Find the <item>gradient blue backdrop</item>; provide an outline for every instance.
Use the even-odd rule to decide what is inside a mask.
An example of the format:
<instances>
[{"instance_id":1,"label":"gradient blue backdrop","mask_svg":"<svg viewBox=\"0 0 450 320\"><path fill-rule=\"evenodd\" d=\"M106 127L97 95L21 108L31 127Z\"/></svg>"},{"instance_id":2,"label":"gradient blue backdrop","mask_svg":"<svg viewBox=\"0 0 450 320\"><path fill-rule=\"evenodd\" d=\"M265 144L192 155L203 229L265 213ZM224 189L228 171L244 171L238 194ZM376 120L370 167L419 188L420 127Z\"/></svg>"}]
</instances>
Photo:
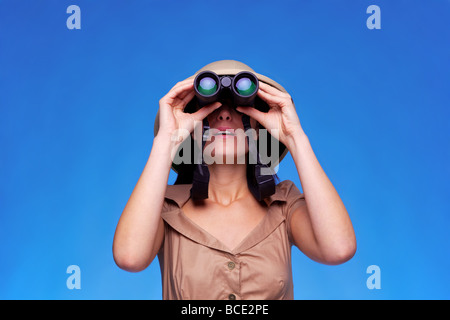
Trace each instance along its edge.
<instances>
[{"instance_id":1,"label":"gradient blue backdrop","mask_svg":"<svg viewBox=\"0 0 450 320\"><path fill-rule=\"evenodd\" d=\"M358 242L358 251L352 260L340 266L325 266L309 260L297 248L293 249L295 299L450 299L450 200L449 189L450 169L450 110L450 2L446 0L302 1L174 1L0 0L0 299L161 299L161 281L157 259L142 273L126 273L114 264L111 247L116 224L149 155L153 137L153 124L159 101L175 83L191 75L205 64L220 59L237 59L282 84L293 95L301 122L324 169L342 197L354 224ZM81 7L81 30L68 30L66 9L71 3ZM381 31L366 28L367 7L372 4L381 7ZM81 268L81 290L68 290L66 268L73 263ZM377 264L381 269L381 290L368 290L366 268ZM292 158L287 156L280 167L279 177L300 184ZM173 183L176 176L172 173L169 182Z\"/></svg>"}]
</instances>

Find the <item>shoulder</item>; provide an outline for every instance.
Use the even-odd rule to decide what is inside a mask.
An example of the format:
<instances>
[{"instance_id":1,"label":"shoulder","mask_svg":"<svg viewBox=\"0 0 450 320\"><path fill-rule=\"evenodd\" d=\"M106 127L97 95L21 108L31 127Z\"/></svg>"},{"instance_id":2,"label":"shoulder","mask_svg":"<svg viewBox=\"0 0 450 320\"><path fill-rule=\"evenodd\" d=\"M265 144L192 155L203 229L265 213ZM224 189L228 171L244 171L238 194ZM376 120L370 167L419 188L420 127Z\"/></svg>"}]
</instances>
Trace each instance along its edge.
<instances>
[{"instance_id":1,"label":"shoulder","mask_svg":"<svg viewBox=\"0 0 450 320\"><path fill-rule=\"evenodd\" d=\"M266 205L270 206L278 204L288 208L292 206L294 203L298 203L304 200L304 196L292 181L288 180L284 180L276 185L275 189L275 193L269 197L265 199Z\"/></svg>"},{"instance_id":2,"label":"shoulder","mask_svg":"<svg viewBox=\"0 0 450 320\"><path fill-rule=\"evenodd\" d=\"M173 185L167 185L166 188L165 197L168 198L178 197L179 195L189 193L190 189L193 186L190 184L175 184Z\"/></svg>"},{"instance_id":3,"label":"shoulder","mask_svg":"<svg viewBox=\"0 0 450 320\"><path fill-rule=\"evenodd\" d=\"M279 183L276 187L276 189L275 194L279 196L277 197L284 198L287 203L288 201L288 203L300 198L303 199L304 197L303 193L301 193L297 186L290 180L284 180Z\"/></svg>"},{"instance_id":4,"label":"shoulder","mask_svg":"<svg viewBox=\"0 0 450 320\"><path fill-rule=\"evenodd\" d=\"M178 185L167 185L164 197L165 199L165 203L170 202L175 204L180 208L189 200L190 196L190 190L192 186L191 184L180 184Z\"/></svg>"},{"instance_id":5,"label":"shoulder","mask_svg":"<svg viewBox=\"0 0 450 320\"><path fill-rule=\"evenodd\" d=\"M276 189L280 190L282 192L287 193L293 188L297 188L294 183L290 180L283 180L276 185Z\"/></svg>"},{"instance_id":6,"label":"shoulder","mask_svg":"<svg viewBox=\"0 0 450 320\"><path fill-rule=\"evenodd\" d=\"M275 193L280 201L284 201L284 214L289 218L293 211L294 211L300 207L306 206L305 198L303 193L299 189L291 180L285 180L281 182L276 186L276 193Z\"/></svg>"}]
</instances>

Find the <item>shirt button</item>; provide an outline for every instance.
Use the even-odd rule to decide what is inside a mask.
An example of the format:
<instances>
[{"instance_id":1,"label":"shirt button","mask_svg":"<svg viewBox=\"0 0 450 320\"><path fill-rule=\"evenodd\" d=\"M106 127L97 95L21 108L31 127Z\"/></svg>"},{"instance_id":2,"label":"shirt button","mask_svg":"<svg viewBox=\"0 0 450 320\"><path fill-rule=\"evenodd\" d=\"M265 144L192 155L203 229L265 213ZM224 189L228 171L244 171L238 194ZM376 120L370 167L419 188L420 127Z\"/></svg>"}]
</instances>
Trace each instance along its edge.
<instances>
[{"instance_id":1,"label":"shirt button","mask_svg":"<svg viewBox=\"0 0 450 320\"><path fill-rule=\"evenodd\" d=\"M235 263L231 261L227 263L227 265L230 270L233 270L235 267Z\"/></svg>"},{"instance_id":2,"label":"shirt button","mask_svg":"<svg viewBox=\"0 0 450 320\"><path fill-rule=\"evenodd\" d=\"M233 294L229 294L228 298L230 299L228 300L236 300L236 296Z\"/></svg>"}]
</instances>

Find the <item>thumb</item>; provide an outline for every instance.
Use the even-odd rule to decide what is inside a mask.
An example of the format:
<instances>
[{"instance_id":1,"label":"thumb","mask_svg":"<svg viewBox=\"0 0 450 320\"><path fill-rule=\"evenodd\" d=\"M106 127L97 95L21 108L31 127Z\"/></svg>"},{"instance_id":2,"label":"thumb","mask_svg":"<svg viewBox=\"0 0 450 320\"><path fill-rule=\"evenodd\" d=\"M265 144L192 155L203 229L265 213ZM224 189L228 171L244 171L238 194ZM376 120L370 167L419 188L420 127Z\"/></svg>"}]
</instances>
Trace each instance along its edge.
<instances>
[{"instance_id":1,"label":"thumb","mask_svg":"<svg viewBox=\"0 0 450 320\"><path fill-rule=\"evenodd\" d=\"M245 114L254 119L262 125L265 126L265 113L260 111L253 107L245 107L239 106L235 109L238 111Z\"/></svg>"},{"instance_id":2,"label":"thumb","mask_svg":"<svg viewBox=\"0 0 450 320\"><path fill-rule=\"evenodd\" d=\"M200 121L207 117L207 116L215 110L219 108L222 104L223 103L217 102L211 104L201 108L192 115L195 117L195 120L199 120Z\"/></svg>"}]
</instances>

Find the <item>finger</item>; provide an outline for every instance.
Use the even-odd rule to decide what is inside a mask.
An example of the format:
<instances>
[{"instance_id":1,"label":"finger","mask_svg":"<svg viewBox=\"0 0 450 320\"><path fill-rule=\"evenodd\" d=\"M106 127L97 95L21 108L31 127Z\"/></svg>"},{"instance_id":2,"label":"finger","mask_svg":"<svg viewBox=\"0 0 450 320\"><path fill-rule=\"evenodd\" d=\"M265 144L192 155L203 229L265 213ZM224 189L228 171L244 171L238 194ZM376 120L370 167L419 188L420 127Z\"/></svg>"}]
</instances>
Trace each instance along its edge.
<instances>
[{"instance_id":1,"label":"finger","mask_svg":"<svg viewBox=\"0 0 450 320\"><path fill-rule=\"evenodd\" d=\"M195 94L195 91L193 90L194 89L189 87L182 91L178 96L179 99L184 99L187 95L194 94Z\"/></svg>"},{"instance_id":2,"label":"finger","mask_svg":"<svg viewBox=\"0 0 450 320\"><path fill-rule=\"evenodd\" d=\"M201 108L199 110L192 114L194 116L195 120L202 120L205 118L215 110L222 106L222 103L218 102L216 102Z\"/></svg>"},{"instance_id":3,"label":"finger","mask_svg":"<svg viewBox=\"0 0 450 320\"><path fill-rule=\"evenodd\" d=\"M186 96L181 100L177 100L171 104L170 104L173 109L175 110L179 110L183 112L184 112L184 110L190 101L194 98L195 94L195 92L190 92L186 94Z\"/></svg>"},{"instance_id":4,"label":"finger","mask_svg":"<svg viewBox=\"0 0 450 320\"><path fill-rule=\"evenodd\" d=\"M292 98L287 92L283 91L280 90L276 88L266 84L263 84L262 87L260 86L261 91L286 100L290 100L293 102Z\"/></svg>"},{"instance_id":5,"label":"finger","mask_svg":"<svg viewBox=\"0 0 450 320\"><path fill-rule=\"evenodd\" d=\"M190 89L191 85L190 85L186 83L184 84L178 84L171 88L168 92L163 98L164 99L171 99L171 100L175 99L180 96L183 92L188 92Z\"/></svg>"},{"instance_id":6,"label":"finger","mask_svg":"<svg viewBox=\"0 0 450 320\"><path fill-rule=\"evenodd\" d=\"M273 95L280 96L284 96L288 94L274 87L263 82L260 82L259 87L262 91L269 93Z\"/></svg>"},{"instance_id":7,"label":"finger","mask_svg":"<svg viewBox=\"0 0 450 320\"><path fill-rule=\"evenodd\" d=\"M182 85L172 88L169 92L164 98L168 99L168 101L173 102L176 98L181 99L193 89L193 84L189 84L187 83L183 85Z\"/></svg>"},{"instance_id":8,"label":"finger","mask_svg":"<svg viewBox=\"0 0 450 320\"><path fill-rule=\"evenodd\" d=\"M275 105L280 105L283 101L285 98L278 96L259 90L258 91L258 97L259 95L262 99L268 103L270 108L271 108Z\"/></svg>"},{"instance_id":9,"label":"finger","mask_svg":"<svg viewBox=\"0 0 450 320\"><path fill-rule=\"evenodd\" d=\"M178 91L182 88L193 86L194 83L192 79L187 79L182 81L181 81L177 83L173 86L169 92L172 91Z\"/></svg>"},{"instance_id":10,"label":"finger","mask_svg":"<svg viewBox=\"0 0 450 320\"><path fill-rule=\"evenodd\" d=\"M266 113L260 111L253 107L245 107L239 106L235 109L238 111L245 114L254 119L262 125L264 126L265 119L266 115Z\"/></svg>"},{"instance_id":11,"label":"finger","mask_svg":"<svg viewBox=\"0 0 450 320\"><path fill-rule=\"evenodd\" d=\"M182 99L181 103L180 103L183 110L184 110L184 109L190 101L194 98L195 94L195 92L193 91L190 92L189 91L183 99Z\"/></svg>"},{"instance_id":12,"label":"finger","mask_svg":"<svg viewBox=\"0 0 450 320\"><path fill-rule=\"evenodd\" d=\"M192 79L186 79L182 81L176 83L172 88L176 88L180 86L184 86L183 85L192 83L193 85L194 80Z\"/></svg>"},{"instance_id":13,"label":"finger","mask_svg":"<svg viewBox=\"0 0 450 320\"><path fill-rule=\"evenodd\" d=\"M186 82L184 83L180 83L173 87L170 91L172 93L179 94L184 91L193 89L194 84L190 82Z\"/></svg>"}]
</instances>

